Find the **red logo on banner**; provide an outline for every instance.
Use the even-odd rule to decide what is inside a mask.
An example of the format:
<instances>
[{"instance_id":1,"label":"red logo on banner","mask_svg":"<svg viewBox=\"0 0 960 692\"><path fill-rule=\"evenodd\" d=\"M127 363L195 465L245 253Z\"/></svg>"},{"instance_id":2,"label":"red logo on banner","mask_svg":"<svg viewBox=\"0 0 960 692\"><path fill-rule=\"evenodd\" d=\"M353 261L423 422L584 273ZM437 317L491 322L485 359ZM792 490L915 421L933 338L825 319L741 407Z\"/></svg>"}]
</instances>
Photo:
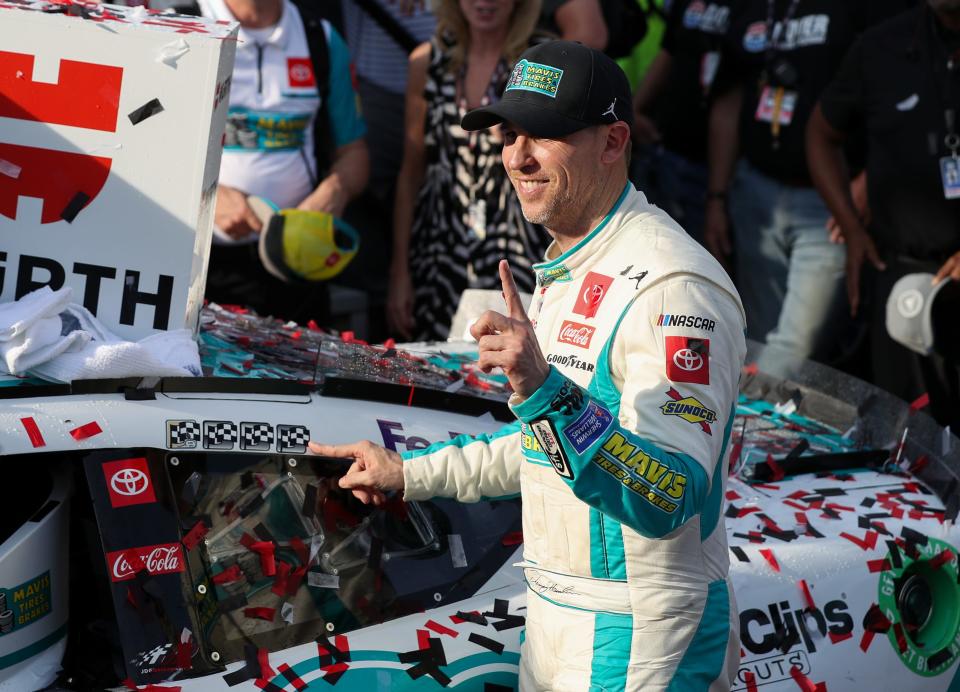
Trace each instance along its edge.
<instances>
[{"instance_id":1,"label":"red logo on banner","mask_svg":"<svg viewBox=\"0 0 960 692\"><path fill-rule=\"evenodd\" d=\"M287 58L289 85L294 88L312 87L316 86L312 65L310 58Z\"/></svg>"},{"instance_id":2,"label":"red logo on banner","mask_svg":"<svg viewBox=\"0 0 960 692\"><path fill-rule=\"evenodd\" d=\"M142 458L132 458L103 464L103 470L110 499L111 505L116 508L139 504L154 503L156 498L146 459Z\"/></svg>"},{"instance_id":3,"label":"red logo on banner","mask_svg":"<svg viewBox=\"0 0 960 692\"><path fill-rule=\"evenodd\" d=\"M670 381L709 385L710 381L709 372L709 340L678 336L666 336L665 340L666 356L666 375Z\"/></svg>"},{"instance_id":4,"label":"red logo on banner","mask_svg":"<svg viewBox=\"0 0 960 692\"><path fill-rule=\"evenodd\" d=\"M563 321L558 337L558 342L574 345L585 349L589 348L595 328L590 326L571 321Z\"/></svg>"},{"instance_id":5,"label":"red logo on banner","mask_svg":"<svg viewBox=\"0 0 960 692\"><path fill-rule=\"evenodd\" d=\"M595 316L614 278L593 272L589 272L583 280L578 297L573 309L574 313L590 318Z\"/></svg>"},{"instance_id":6,"label":"red logo on banner","mask_svg":"<svg viewBox=\"0 0 960 692\"><path fill-rule=\"evenodd\" d=\"M154 545L106 553L107 564L110 571L111 580L115 582L125 581L134 578L136 573L145 568L150 575L158 575L183 572L185 568L182 552L182 546L178 543Z\"/></svg>"},{"instance_id":7,"label":"red logo on banner","mask_svg":"<svg viewBox=\"0 0 960 692\"><path fill-rule=\"evenodd\" d=\"M0 50L0 117L44 123L56 124L107 132L116 132L123 68L61 59L57 84L33 81L35 56ZM107 158L14 144L0 144L0 158L12 166L17 175L0 174L0 214L15 221L19 196L43 199L42 224L60 221L63 213L71 204L77 205L76 212L89 204L101 191L109 173L111 160Z\"/></svg>"}]
</instances>

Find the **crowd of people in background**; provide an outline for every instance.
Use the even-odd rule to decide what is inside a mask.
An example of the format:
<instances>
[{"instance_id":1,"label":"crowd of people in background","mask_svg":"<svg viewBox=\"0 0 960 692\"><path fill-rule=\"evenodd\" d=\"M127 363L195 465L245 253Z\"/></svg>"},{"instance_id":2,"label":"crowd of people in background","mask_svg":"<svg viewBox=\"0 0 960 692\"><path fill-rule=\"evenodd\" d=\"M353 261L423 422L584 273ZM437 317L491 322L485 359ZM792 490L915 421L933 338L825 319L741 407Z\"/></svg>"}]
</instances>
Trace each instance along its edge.
<instances>
[{"instance_id":1,"label":"crowd of people in background","mask_svg":"<svg viewBox=\"0 0 960 692\"><path fill-rule=\"evenodd\" d=\"M884 325L887 298L898 278L917 271L960 280L960 0L342 0L201 0L191 11L241 22L216 216L217 238L211 261L209 299L253 305L258 311L305 321L329 315L328 288L280 285L259 266L254 247L259 223L245 200L252 194L271 198L277 205L331 212L352 222L362 233L362 252L340 280L366 292L371 317L369 339L445 339L462 290L498 287L497 262L508 258L521 291L535 290L533 271L550 239L544 228L525 220L499 157L503 144L499 131L465 132L459 125L464 112L499 99L518 54L533 44L558 37L580 41L618 58L635 91L631 181L722 262L737 284L746 311L748 336L793 359L817 359L873 381L909 401L928 392L933 415L943 424L960 425L959 348L922 357L890 339Z\"/></svg>"}]
</instances>

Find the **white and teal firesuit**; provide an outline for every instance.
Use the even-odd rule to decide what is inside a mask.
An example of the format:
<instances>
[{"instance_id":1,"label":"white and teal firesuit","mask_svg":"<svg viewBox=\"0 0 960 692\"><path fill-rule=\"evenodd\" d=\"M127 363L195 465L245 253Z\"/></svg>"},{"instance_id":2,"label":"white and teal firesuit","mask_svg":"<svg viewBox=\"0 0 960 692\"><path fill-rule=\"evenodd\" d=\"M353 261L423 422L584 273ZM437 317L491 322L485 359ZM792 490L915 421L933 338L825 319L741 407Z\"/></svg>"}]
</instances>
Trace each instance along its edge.
<instances>
[{"instance_id":1,"label":"white and teal firesuit","mask_svg":"<svg viewBox=\"0 0 960 692\"><path fill-rule=\"evenodd\" d=\"M529 587L527 627L521 653L520 688L525 691L650 690L706 691L729 689L739 658L737 609L727 576L729 561L722 511L730 433L745 347L745 318L735 287L717 262L666 215L628 185L608 215L585 239L563 254L551 245L545 263L536 266L538 280L529 315L551 370L544 384L525 401L514 395L509 404L518 420L494 435L459 438L404 455L405 500L445 496L468 502L522 493L525 576Z\"/></svg>"}]
</instances>

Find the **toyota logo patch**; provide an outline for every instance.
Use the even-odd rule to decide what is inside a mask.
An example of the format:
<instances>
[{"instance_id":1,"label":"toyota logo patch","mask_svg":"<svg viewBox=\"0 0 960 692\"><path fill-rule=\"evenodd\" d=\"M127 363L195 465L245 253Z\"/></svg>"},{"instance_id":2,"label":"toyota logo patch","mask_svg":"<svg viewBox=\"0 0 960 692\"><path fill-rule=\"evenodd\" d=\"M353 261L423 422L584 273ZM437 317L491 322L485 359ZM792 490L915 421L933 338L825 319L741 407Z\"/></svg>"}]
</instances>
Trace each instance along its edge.
<instances>
[{"instance_id":1,"label":"toyota logo patch","mask_svg":"<svg viewBox=\"0 0 960 692\"><path fill-rule=\"evenodd\" d=\"M115 509L132 505L151 503L157 501L146 458L134 458L104 463L102 467L111 504Z\"/></svg>"},{"instance_id":2,"label":"toyota logo patch","mask_svg":"<svg viewBox=\"0 0 960 692\"><path fill-rule=\"evenodd\" d=\"M128 497L136 496L146 491L149 487L149 481L147 475L138 469L132 468L123 468L115 473L110 479L110 486L115 493Z\"/></svg>"},{"instance_id":3,"label":"toyota logo patch","mask_svg":"<svg viewBox=\"0 0 960 692\"><path fill-rule=\"evenodd\" d=\"M674 364L679 368L687 372L694 372L700 369L703 364L703 358L697 353L688 348L678 350L674 355L673 360Z\"/></svg>"},{"instance_id":4,"label":"toyota logo patch","mask_svg":"<svg viewBox=\"0 0 960 692\"><path fill-rule=\"evenodd\" d=\"M666 370L667 378L674 382L682 382L708 385L710 381L709 374L709 339L703 339L680 336L665 336Z\"/></svg>"}]
</instances>

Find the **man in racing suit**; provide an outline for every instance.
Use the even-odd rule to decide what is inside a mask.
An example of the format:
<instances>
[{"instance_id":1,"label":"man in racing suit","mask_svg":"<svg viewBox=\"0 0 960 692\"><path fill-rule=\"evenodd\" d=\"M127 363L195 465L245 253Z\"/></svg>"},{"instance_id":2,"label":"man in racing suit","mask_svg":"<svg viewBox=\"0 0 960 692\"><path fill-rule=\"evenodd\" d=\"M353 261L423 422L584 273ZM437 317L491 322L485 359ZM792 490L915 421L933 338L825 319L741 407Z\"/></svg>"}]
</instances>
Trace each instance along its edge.
<instances>
[{"instance_id":1,"label":"man in racing suit","mask_svg":"<svg viewBox=\"0 0 960 692\"><path fill-rule=\"evenodd\" d=\"M509 315L486 312L471 329L479 343L481 368L503 367L515 391L509 403L518 420L493 435L458 438L399 456L369 442L341 446L311 445L313 452L355 460L341 482L363 500L381 504L384 490L403 488L406 501L445 496L470 502L522 492L525 575L529 588L527 624L520 665L520 690L728 690L739 658L738 612L727 577L728 555L722 511L729 440L744 348L745 319L736 290L720 266L669 217L628 184L624 151L629 143L631 108L626 77L605 55L577 44L560 41L531 47L517 64L500 103L468 113L462 125L470 130L503 122L504 162L529 219L546 225L555 239L537 270L537 290L526 316L505 261L500 268Z\"/></svg>"}]
</instances>

